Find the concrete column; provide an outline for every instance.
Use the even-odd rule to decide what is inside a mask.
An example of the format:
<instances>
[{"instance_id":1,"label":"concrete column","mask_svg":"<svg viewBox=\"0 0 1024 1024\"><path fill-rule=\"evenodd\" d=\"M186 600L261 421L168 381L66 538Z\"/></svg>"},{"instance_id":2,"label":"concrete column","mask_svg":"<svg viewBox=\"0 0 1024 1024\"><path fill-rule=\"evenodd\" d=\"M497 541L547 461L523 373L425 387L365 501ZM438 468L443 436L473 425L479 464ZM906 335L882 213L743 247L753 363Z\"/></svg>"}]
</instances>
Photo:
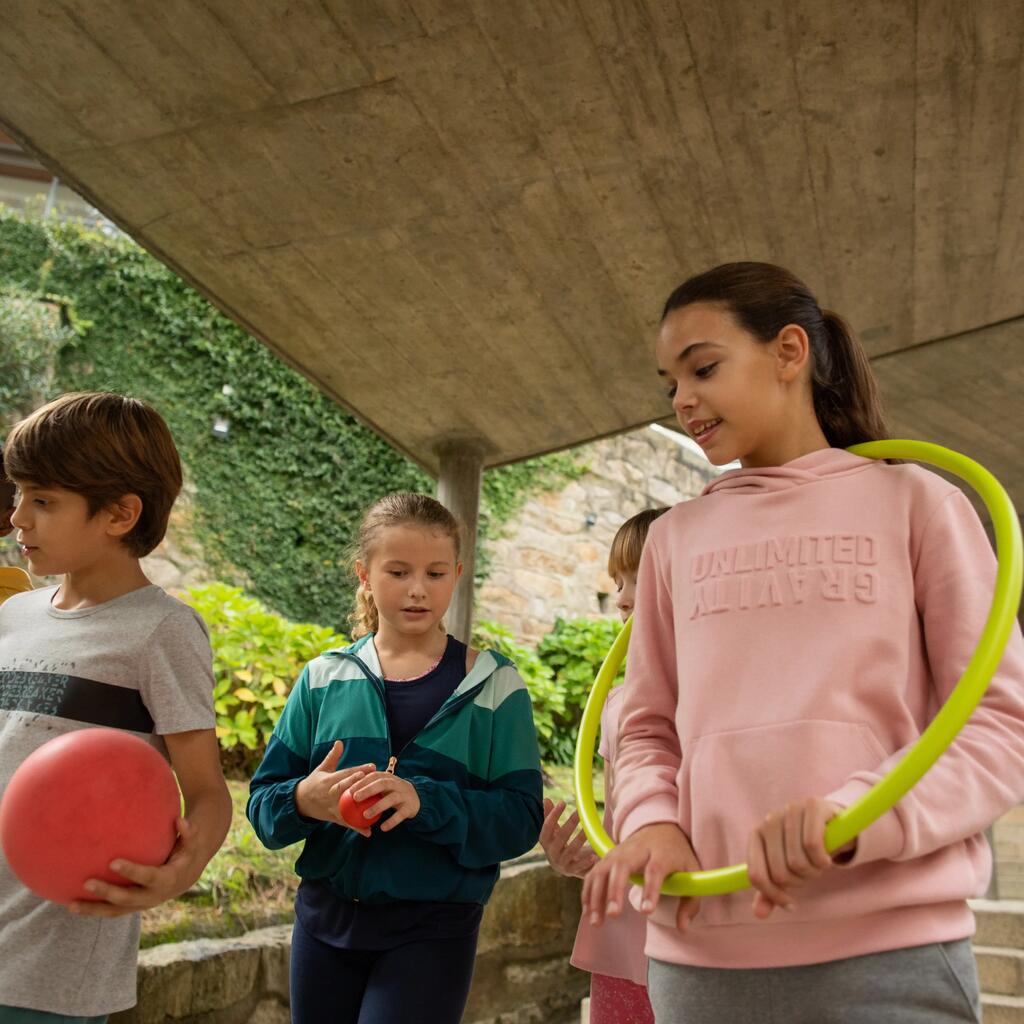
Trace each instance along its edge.
<instances>
[{"instance_id":1,"label":"concrete column","mask_svg":"<svg viewBox=\"0 0 1024 1024\"><path fill-rule=\"evenodd\" d=\"M461 522L463 529L462 555L463 575L456 588L446 621L449 632L464 643L469 643L472 628L474 604L474 575L483 463L483 448L471 441L455 441L439 447L440 467L436 496Z\"/></svg>"}]
</instances>

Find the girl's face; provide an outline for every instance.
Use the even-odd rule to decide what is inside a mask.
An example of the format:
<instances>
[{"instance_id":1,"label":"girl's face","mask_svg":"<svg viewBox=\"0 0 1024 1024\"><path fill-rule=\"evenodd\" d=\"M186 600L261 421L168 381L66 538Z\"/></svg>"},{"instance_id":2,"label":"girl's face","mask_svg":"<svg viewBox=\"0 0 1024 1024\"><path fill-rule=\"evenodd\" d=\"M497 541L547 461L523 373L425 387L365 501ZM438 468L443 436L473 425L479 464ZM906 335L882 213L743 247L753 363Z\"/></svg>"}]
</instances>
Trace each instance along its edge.
<instances>
[{"instance_id":1,"label":"girl's face","mask_svg":"<svg viewBox=\"0 0 1024 1024\"><path fill-rule=\"evenodd\" d=\"M738 459L744 466L774 465L772 451L777 438L788 431L794 412L794 383L806 364L806 350L801 358L794 348L792 330L806 338L801 328L785 328L776 339L764 344L743 329L726 309L713 303L697 303L671 312L662 324L656 348L659 375L668 383L668 394L680 425L702 448L710 462L719 466Z\"/></svg>"},{"instance_id":2,"label":"girl's face","mask_svg":"<svg viewBox=\"0 0 1024 1024\"><path fill-rule=\"evenodd\" d=\"M613 578L617 589L615 603L623 623L627 620L632 613L634 605L637 580L637 575L635 571L624 570L615 574Z\"/></svg>"},{"instance_id":3,"label":"girl's face","mask_svg":"<svg viewBox=\"0 0 1024 1024\"><path fill-rule=\"evenodd\" d=\"M383 528L376 537L368 564L357 561L356 568L361 584L372 594L381 625L408 636L423 635L437 629L451 601L456 583L462 571L462 564L457 561L454 543L446 533L413 525L398 525Z\"/></svg>"}]
</instances>

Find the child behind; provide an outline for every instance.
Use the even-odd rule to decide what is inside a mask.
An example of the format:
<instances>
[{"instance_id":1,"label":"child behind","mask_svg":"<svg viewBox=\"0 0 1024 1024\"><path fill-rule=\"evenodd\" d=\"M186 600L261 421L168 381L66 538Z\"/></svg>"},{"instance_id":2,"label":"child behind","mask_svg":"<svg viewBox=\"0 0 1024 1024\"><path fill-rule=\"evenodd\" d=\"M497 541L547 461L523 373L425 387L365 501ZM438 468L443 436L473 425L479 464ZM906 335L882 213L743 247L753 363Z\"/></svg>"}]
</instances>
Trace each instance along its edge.
<instances>
[{"instance_id":1,"label":"child behind","mask_svg":"<svg viewBox=\"0 0 1024 1024\"><path fill-rule=\"evenodd\" d=\"M590 1024L653 1024L654 1018L647 992L647 959L644 953L647 919L629 905L620 916L596 929L585 915L581 917L571 961L574 966L591 973ZM632 613L640 558L650 525L668 509L647 509L624 522L613 539L607 568L617 587L616 604L624 623ZM540 840L551 865L560 873L583 878L596 860L582 833L572 836L579 819L575 810L562 826L558 820L566 805L545 800L545 819ZM611 834L615 783L612 767L615 759L624 686L613 687L602 709L599 752L604 759L605 827Z\"/></svg>"},{"instance_id":2,"label":"child behind","mask_svg":"<svg viewBox=\"0 0 1024 1024\"><path fill-rule=\"evenodd\" d=\"M468 996L482 911L497 879L500 862L528 851L536 843L542 819L540 763L529 695L513 664L495 652L477 653L446 633L442 620L461 572L459 527L451 513L431 497L409 493L385 496L368 511L361 529L355 566L359 580L356 643L324 654L306 665L292 692L252 783L248 815L260 839L272 850L303 841L296 868L300 878L291 955L291 1011L295 1024L458 1024ZM353 828L339 816L339 798L345 791L365 803L363 828Z\"/></svg>"},{"instance_id":3,"label":"child behind","mask_svg":"<svg viewBox=\"0 0 1024 1024\"><path fill-rule=\"evenodd\" d=\"M978 985L970 942L975 923L966 900L985 891L991 856L982 831L1024 795L1024 645L1017 629L983 700L949 750L900 802L833 857L824 849L824 825L885 775L926 728L970 659L991 603L996 561L978 518L961 490L921 467L865 459L844 449L886 435L867 356L841 319L820 307L804 284L780 267L742 262L718 267L681 284L666 303L655 354L679 422L717 465L738 459L743 468L719 476L700 497L674 508L651 528L640 569L617 759L614 821L621 843L587 875L583 900L595 924L622 910L630 872L644 873L641 906L648 915L649 989L658 1020L738 1024L758 1021L931 1024L980 1019ZM667 872L724 866L746 860L755 892L697 899L658 898Z\"/></svg>"},{"instance_id":4,"label":"child behind","mask_svg":"<svg viewBox=\"0 0 1024 1024\"><path fill-rule=\"evenodd\" d=\"M56 736L95 726L122 729L143 738L170 759L185 798L185 818L178 823L179 840L166 865L152 868L114 860L111 867L133 884L121 887L94 880L86 885L97 899L64 907L41 900L23 887L0 857L0 1001L0 1024L101 1018L134 1005L140 912L181 894L192 886L225 836L232 812L214 733L212 658L205 626L195 612L147 581L138 561L161 541L181 480L180 462L166 424L149 405L113 394L89 393L62 396L14 426L4 447L6 470L20 492L12 520L23 555L37 575L62 575L61 584L14 596L0 608L0 789L31 752Z\"/></svg>"}]
</instances>

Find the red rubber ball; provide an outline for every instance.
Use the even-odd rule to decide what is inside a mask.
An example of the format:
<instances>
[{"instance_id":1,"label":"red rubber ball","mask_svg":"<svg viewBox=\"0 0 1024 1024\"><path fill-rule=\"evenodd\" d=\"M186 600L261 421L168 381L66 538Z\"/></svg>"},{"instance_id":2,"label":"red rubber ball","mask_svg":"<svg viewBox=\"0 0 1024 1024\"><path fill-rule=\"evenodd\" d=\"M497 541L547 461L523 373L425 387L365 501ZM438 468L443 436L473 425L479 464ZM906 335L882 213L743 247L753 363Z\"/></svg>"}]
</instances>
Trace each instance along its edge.
<instances>
[{"instance_id":1,"label":"red rubber ball","mask_svg":"<svg viewBox=\"0 0 1024 1024\"><path fill-rule=\"evenodd\" d=\"M378 800L380 796L374 796L358 802L352 795L351 789L346 789L342 794L339 800L338 810L340 815L346 823L355 828L368 828L379 820L383 812L369 818L364 817L364 812L367 807Z\"/></svg>"},{"instance_id":2,"label":"red rubber ball","mask_svg":"<svg viewBox=\"0 0 1024 1024\"><path fill-rule=\"evenodd\" d=\"M117 729L80 729L51 740L30 754L12 776L0 802L0 844L9 866L26 887L40 897L59 903L97 899L82 888L90 877L121 885L132 884L109 869L109 862L118 858L155 866L165 863L177 839L176 820L181 814L180 794L173 772L161 754L142 739Z\"/></svg>"}]
</instances>

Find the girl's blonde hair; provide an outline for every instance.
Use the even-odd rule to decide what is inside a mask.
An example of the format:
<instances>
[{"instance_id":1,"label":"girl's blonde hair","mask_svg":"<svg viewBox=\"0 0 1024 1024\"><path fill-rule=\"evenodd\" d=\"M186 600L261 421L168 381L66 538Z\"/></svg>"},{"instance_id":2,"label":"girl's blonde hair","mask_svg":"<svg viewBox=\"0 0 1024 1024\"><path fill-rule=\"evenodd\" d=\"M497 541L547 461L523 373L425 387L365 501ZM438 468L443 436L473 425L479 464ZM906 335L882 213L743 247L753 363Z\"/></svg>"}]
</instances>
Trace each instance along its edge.
<instances>
[{"instance_id":1,"label":"girl's blonde hair","mask_svg":"<svg viewBox=\"0 0 1024 1024\"><path fill-rule=\"evenodd\" d=\"M447 508L434 498L414 492L398 492L382 497L367 510L361 524L352 561L354 567L356 560L368 566L376 543L382 531L392 526L414 526L442 533L452 539L457 563L461 552L461 530L458 520ZM353 639L378 631L379 616L372 594L360 583L357 590L355 610L350 617Z\"/></svg>"},{"instance_id":2,"label":"girl's blonde hair","mask_svg":"<svg viewBox=\"0 0 1024 1024\"><path fill-rule=\"evenodd\" d=\"M636 573L639 567L643 547L651 524L669 509L667 508L656 508L642 511L624 522L620 527L613 540L608 559L608 574L613 577L624 572Z\"/></svg>"}]
</instances>

